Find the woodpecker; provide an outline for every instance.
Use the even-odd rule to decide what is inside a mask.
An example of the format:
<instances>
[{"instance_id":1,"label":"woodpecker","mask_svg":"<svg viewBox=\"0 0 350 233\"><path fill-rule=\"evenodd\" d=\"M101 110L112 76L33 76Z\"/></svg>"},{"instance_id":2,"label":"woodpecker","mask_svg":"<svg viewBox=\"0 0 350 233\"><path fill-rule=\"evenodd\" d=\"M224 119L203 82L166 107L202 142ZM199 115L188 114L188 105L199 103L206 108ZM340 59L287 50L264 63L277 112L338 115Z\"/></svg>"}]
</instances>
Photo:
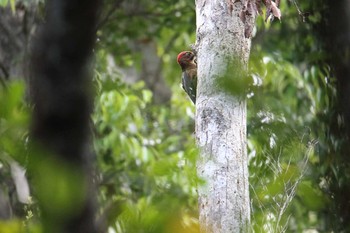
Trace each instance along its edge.
<instances>
[{"instance_id":1,"label":"woodpecker","mask_svg":"<svg viewBox=\"0 0 350 233\"><path fill-rule=\"evenodd\" d=\"M180 66L181 66L182 72L182 87L188 95L194 104L196 103L197 75L197 68L196 57L194 53L190 51L184 51L180 53L179 53L177 57L177 61Z\"/></svg>"}]
</instances>

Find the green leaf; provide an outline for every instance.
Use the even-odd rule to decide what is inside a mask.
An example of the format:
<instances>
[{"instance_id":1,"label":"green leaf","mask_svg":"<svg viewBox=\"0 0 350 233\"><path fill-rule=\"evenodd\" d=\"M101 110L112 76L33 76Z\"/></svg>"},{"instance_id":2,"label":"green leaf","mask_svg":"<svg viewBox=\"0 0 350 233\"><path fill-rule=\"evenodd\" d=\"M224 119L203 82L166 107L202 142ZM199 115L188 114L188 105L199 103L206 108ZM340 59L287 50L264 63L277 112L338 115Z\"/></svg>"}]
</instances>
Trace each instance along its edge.
<instances>
[{"instance_id":1,"label":"green leaf","mask_svg":"<svg viewBox=\"0 0 350 233\"><path fill-rule=\"evenodd\" d=\"M307 208L308 209L318 211L325 207L327 203L328 203L326 199L322 194L320 190L314 187L313 186L310 181L305 181L300 184L300 185L297 192L298 196L300 196L303 203Z\"/></svg>"},{"instance_id":2,"label":"green leaf","mask_svg":"<svg viewBox=\"0 0 350 233\"><path fill-rule=\"evenodd\" d=\"M0 0L0 7L6 7L8 3L8 0Z\"/></svg>"},{"instance_id":3,"label":"green leaf","mask_svg":"<svg viewBox=\"0 0 350 233\"><path fill-rule=\"evenodd\" d=\"M15 0L10 0L11 9L14 14L15 12Z\"/></svg>"}]
</instances>

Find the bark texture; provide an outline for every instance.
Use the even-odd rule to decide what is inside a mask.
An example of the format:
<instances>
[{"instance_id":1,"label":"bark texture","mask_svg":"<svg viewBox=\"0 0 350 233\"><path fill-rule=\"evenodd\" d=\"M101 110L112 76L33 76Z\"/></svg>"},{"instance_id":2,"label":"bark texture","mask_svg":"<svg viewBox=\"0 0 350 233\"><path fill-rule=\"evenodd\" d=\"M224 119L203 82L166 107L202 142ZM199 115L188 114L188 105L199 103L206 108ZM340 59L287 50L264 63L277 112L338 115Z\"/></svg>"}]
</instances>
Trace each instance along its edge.
<instances>
[{"instance_id":1,"label":"bark texture","mask_svg":"<svg viewBox=\"0 0 350 233\"><path fill-rule=\"evenodd\" d=\"M246 149L246 102L244 98L227 94L219 89L217 79L227 75L231 62L238 59L240 66L237 70L245 69L250 51L250 39L245 37L245 28L254 26L254 16L245 15L244 23L240 17L244 11L249 1L205 0L196 0L197 30L197 40L196 44L198 60L198 82L196 113L196 131L197 143L200 149L200 156L197 166L198 175L206 182L199 189L199 203L201 232L210 233L230 233L247 232L250 220L249 190L248 179L248 161Z\"/></svg>"}]
</instances>

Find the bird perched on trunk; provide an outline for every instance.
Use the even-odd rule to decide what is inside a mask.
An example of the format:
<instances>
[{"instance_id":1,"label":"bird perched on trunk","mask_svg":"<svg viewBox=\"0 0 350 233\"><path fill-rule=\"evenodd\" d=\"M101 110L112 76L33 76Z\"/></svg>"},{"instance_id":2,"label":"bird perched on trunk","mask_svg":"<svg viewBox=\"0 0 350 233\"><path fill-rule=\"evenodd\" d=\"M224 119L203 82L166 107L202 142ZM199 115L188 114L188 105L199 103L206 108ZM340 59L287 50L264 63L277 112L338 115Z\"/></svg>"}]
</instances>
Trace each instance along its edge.
<instances>
[{"instance_id":1,"label":"bird perched on trunk","mask_svg":"<svg viewBox=\"0 0 350 233\"><path fill-rule=\"evenodd\" d=\"M197 68L196 57L194 53L190 51L184 51L180 53L179 53L177 57L177 61L180 66L181 66L182 72L182 86L185 91L188 95L194 104L196 103L197 75Z\"/></svg>"}]
</instances>

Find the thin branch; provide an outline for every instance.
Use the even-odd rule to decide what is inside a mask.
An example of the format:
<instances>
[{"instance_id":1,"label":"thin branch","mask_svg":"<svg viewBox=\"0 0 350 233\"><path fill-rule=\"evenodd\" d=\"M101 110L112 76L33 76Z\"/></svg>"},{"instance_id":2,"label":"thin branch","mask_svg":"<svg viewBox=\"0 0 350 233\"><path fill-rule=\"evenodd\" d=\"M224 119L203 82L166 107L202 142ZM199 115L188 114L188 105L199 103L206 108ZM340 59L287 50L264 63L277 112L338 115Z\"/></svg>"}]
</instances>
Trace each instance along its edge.
<instances>
[{"instance_id":1,"label":"thin branch","mask_svg":"<svg viewBox=\"0 0 350 233\"><path fill-rule=\"evenodd\" d=\"M294 4L298 12L299 16L303 17L302 18L302 21L305 22L307 17L309 14L301 11L301 10L297 2L297 0L288 0Z\"/></svg>"}]
</instances>

